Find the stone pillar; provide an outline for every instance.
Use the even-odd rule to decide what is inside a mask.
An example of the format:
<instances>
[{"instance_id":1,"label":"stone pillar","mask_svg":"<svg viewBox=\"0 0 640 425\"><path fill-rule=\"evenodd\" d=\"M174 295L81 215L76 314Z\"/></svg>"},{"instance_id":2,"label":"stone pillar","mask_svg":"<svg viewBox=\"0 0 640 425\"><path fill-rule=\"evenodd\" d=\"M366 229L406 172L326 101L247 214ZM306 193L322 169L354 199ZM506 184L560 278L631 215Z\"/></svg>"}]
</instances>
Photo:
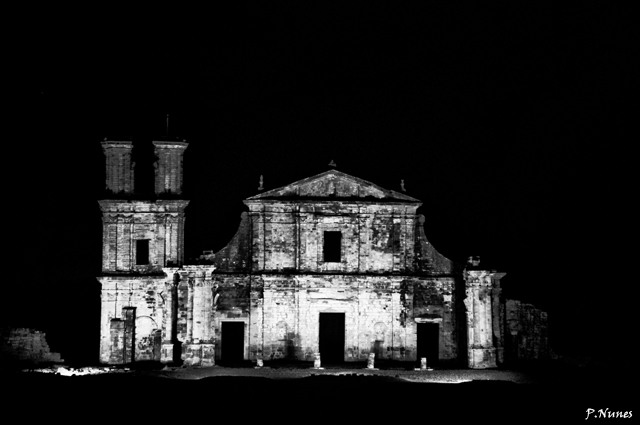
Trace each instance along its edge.
<instances>
[{"instance_id":1,"label":"stone pillar","mask_svg":"<svg viewBox=\"0 0 640 425\"><path fill-rule=\"evenodd\" d=\"M192 344L193 340L193 321L194 311L194 281L192 277L188 277L187 288L187 332L186 341Z\"/></svg>"},{"instance_id":2,"label":"stone pillar","mask_svg":"<svg viewBox=\"0 0 640 425\"><path fill-rule=\"evenodd\" d=\"M172 277L173 281L165 283L165 297L164 320L164 330L162 346L162 352L161 363L172 363L174 360L174 352L176 340L175 333L176 309L175 304L177 300L174 293L180 280L179 276L176 272L172 274L165 269L165 273Z\"/></svg>"},{"instance_id":3,"label":"stone pillar","mask_svg":"<svg viewBox=\"0 0 640 425\"><path fill-rule=\"evenodd\" d=\"M215 364L214 355L214 347L211 318L213 303L211 274L215 268L209 267L195 270L190 273L189 294L188 300L189 304L187 327L187 340L183 346L183 352L182 354L185 365L213 366Z\"/></svg>"},{"instance_id":4,"label":"stone pillar","mask_svg":"<svg viewBox=\"0 0 640 425\"><path fill-rule=\"evenodd\" d=\"M251 286L250 297L251 313L249 319L249 358L254 359L263 358L264 342L263 344L264 318L264 283L262 279L255 276L251 278Z\"/></svg>"},{"instance_id":5,"label":"stone pillar","mask_svg":"<svg viewBox=\"0 0 640 425\"><path fill-rule=\"evenodd\" d=\"M106 188L114 194L131 194L134 190L134 168L135 164L131 161L131 153L133 146L132 141L110 141L106 140L102 142L103 151L106 157Z\"/></svg>"},{"instance_id":6,"label":"stone pillar","mask_svg":"<svg viewBox=\"0 0 640 425\"><path fill-rule=\"evenodd\" d=\"M124 363L123 357L124 351L124 346L123 342L124 338L124 322L120 319L116 318L110 320L110 338L108 347L109 351L109 355L107 361L110 364L120 364Z\"/></svg>"},{"instance_id":7,"label":"stone pillar","mask_svg":"<svg viewBox=\"0 0 640 425\"><path fill-rule=\"evenodd\" d=\"M197 271L194 279L192 303L193 308L192 325L192 332L191 343L198 344L203 339L204 329L204 321L205 311L203 287L204 279L203 273Z\"/></svg>"},{"instance_id":8,"label":"stone pillar","mask_svg":"<svg viewBox=\"0 0 640 425\"><path fill-rule=\"evenodd\" d=\"M156 195L167 194L179 195L182 191L183 169L183 154L189 143L184 142L154 141L155 153L158 158L154 165L155 169L155 191Z\"/></svg>"},{"instance_id":9,"label":"stone pillar","mask_svg":"<svg viewBox=\"0 0 640 425\"><path fill-rule=\"evenodd\" d=\"M194 281L189 277L185 277L188 279L187 284L187 301L186 306L187 310L186 337L182 345L182 352L181 357L185 365L191 365L193 360L193 353L192 349L193 341L193 309L194 287Z\"/></svg>"},{"instance_id":10,"label":"stone pillar","mask_svg":"<svg viewBox=\"0 0 640 425\"><path fill-rule=\"evenodd\" d=\"M375 369L375 353L370 353L367 362L367 368L370 369Z\"/></svg>"},{"instance_id":11,"label":"stone pillar","mask_svg":"<svg viewBox=\"0 0 640 425\"><path fill-rule=\"evenodd\" d=\"M202 338L200 342L201 348L201 366L211 366L215 365L215 351L213 325L213 288L212 273L215 268L207 268L203 270L202 291L202 304L203 308L202 319Z\"/></svg>"},{"instance_id":12,"label":"stone pillar","mask_svg":"<svg viewBox=\"0 0 640 425\"><path fill-rule=\"evenodd\" d=\"M492 308L492 279L493 273L485 270L466 270L464 274L466 285L466 296L464 303L466 309L468 338L468 364L470 368L477 369L496 367L496 347L494 346L492 321L493 317Z\"/></svg>"},{"instance_id":13,"label":"stone pillar","mask_svg":"<svg viewBox=\"0 0 640 425\"><path fill-rule=\"evenodd\" d=\"M492 287L491 291L492 305L492 325L494 345L496 349L496 355L498 364L504 364L504 321L501 306L502 305L501 298L501 294L500 279L506 275L506 273L492 273Z\"/></svg>"},{"instance_id":14,"label":"stone pillar","mask_svg":"<svg viewBox=\"0 0 640 425\"><path fill-rule=\"evenodd\" d=\"M163 248L158 247L164 251L162 258L161 258L165 265L178 266L184 262L184 229L185 215L184 210L189 202L185 200L158 200L156 203L172 210L170 214L166 214L162 220L161 226L163 229ZM186 273L184 270L179 273Z\"/></svg>"},{"instance_id":15,"label":"stone pillar","mask_svg":"<svg viewBox=\"0 0 640 425\"><path fill-rule=\"evenodd\" d=\"M185 220L186 220L184 212L180 212L178 216L177 227L178 231L177 236L177 249L176 258L179 264L184 263L184 234Z\"/></svg>"}]
</instances>

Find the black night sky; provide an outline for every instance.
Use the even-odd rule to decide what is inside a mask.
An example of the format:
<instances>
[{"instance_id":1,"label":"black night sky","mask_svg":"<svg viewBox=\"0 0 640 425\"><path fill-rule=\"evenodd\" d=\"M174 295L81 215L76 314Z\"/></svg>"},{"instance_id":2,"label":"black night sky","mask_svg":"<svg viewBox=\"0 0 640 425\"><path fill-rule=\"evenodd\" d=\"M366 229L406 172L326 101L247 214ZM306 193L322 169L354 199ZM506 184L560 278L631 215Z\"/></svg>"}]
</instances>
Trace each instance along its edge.
<instances>
[{"instance_id":1,"label":"black night sky","mask_svg":"<svg viewBox=\"0 0 640 425\"><path fill-rule=\"evenodd\" d=\"M89 11L81 18L72 18L62 10L40 12L18 39L20 56L13 64L19 75L15 85L18 135L5 143L5 161L10 160L11 178L5 180L10 242L6 303L1 315L3 324L32 327L46 331L51 348L67 359L97 359L98 349L101 248L101 215L97 201L104 196L104 157L99 142L130 137L135 143L136 178L143 186L153 181L151 141L165 136L165 116L170 113L169 135L186 139L184 197L191 200L186 221L186 258L197 257L204 250L223 248L237 230L244 199L257 193L260 174L269 190L327 170L332 159L339 170L397 191L403 178L408 194L421 200L427 238L444 256L462 262L470 255L480 255L485 266L508 274L503 280L504 296L532 303L549 312L552 345L560 354L591 355L630 353L631 284L617 239L625 231L617 212L629 209L619 200L634 194L621 188L629 169L619 163L629 155L631 109L626 105L631 59L630 27L616 5L580 3L569 6L462 5L408 10L394 5L382 9L287 5L186 11L167 5L143 12Z\"/></svg>"}]
</instances>

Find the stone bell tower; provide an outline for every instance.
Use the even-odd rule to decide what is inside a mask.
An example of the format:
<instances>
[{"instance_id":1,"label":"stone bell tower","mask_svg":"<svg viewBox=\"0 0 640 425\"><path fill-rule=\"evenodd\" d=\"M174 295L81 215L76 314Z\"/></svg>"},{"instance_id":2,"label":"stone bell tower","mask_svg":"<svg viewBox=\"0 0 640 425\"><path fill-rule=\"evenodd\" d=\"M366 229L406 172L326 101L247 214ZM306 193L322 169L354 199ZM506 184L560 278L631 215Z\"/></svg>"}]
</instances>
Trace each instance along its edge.
<instances>
[{"instance_id":1,"label":"stone bell tower","mask_svg":"<svg viewBox=\"0 0 640 425\"><path fill-rule=\"evenodd\" d=\"M107 141L106 138L102 145L104 153L106 157L106 187L109 192L114 195L125 194L131 194L134 189L134 168L135 164L131 160L131 154L133 146L131 141Z\"/></svg>"},{"instance_id":2,"label":"stone bell tower","mask_svg":"<svg viewBox=\"0 0 640 425\"><path fill-rule=\"evenodd\" d=\"M155 171L155 192L157 196L168 195L180 195L182 192L183 168L183 154L189 144L185 142L172 142L154 141L155 153L158 158L154 165Z\"/></svg>"},{"instance_id":3,"label":"stone bell tower","mask_svg":"<svg viewBox=\"0 0 640 425\"><path fill-rule=\"evenodd\" d=\"M156 154L158 158L155 164L155 188L156 200L141 199L134 190L134 165L131 161L132 142L122 142L104 141L102 145L106 156L106 183L110 195L109 199L99 201L103 216L103 272L160 272L163 266L181 264L184 260L184 211L189 201L177 199L182 192L182 156L188 144L184 142L154 142Z\"/></svg>"},{"instance_id":4,"label":"stone bell tower","mask_svg":"<svg viewBox=\"0 0 640 425\"><path fill-rule=\"evenodd\" d=\"M166 336L162 335L163 311L168 307L163 303L164 279L163 267L181 265L184 261L184 212L189 201L179 199L182 192L182 156L188 145L185 141L153 142L157 159L155 163L155 197L143 196L134 189L134 164L131 160L133 145L131 141L105 141L101 143L106 157L106 174L107 198L99 201L103 222L102 274L98 278L102 285L102 303L100 360L104 363L126 363L139 360L160 360L160 343Z\"/></svg>"}]
</instances>

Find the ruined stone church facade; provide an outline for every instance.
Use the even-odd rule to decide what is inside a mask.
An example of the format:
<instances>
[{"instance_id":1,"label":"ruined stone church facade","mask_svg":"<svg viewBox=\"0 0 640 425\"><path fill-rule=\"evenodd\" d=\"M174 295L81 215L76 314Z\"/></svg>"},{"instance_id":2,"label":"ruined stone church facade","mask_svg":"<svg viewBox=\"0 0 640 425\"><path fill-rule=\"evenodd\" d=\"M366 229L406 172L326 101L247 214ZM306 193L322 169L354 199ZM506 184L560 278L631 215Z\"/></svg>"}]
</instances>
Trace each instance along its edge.
<instances>
[{"instance_id":1,"label":"ruined stone church facade","mask_svg":"<svg viewBox=\"0 0 640 425\"><path fill-rule=\"evenodd\" d=\"M220 252L206 252L195 265L184 264L184 228L186 200L181 199L183 155L188 143L173 141L155 141L155 198L136 199L131 155L133 144L127 141L104 141L102 145L106 158L108 199L99 201L103 217L103 255L102 270L100 362L113 364L149 360L207 366L221 361L289 359L311 361L319 355L323 362L364 361L373 353L376 359L413 362L426 357L429 363L460 360L474 368L496 367L506 356L546 350L546 314L534 309L527 311L544 324L530 334L537 339L534 349L513 344L505 353L505 342L518 340L518 331L522 332L521 310L508 312L501 297L500 280L504 273L456 264L437 252L424 235L425 217L417 212L422 202L403 193L392 191L333 169L274 190L262 191L244 201L249 210L243 213L237 234Z\"/></svg>"}]
</instances>

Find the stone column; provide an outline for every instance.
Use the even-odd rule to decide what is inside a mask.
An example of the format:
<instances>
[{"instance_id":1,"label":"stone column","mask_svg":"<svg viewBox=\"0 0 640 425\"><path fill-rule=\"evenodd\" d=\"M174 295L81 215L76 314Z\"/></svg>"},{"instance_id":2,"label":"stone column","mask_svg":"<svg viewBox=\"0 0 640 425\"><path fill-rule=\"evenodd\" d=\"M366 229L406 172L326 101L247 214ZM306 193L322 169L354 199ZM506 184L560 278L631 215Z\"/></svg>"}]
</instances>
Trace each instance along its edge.
<instances>
[{"instance_id":1,"label":"stone column","mask_svg":"<svg viewBox=\"0 0 640 425\"><path fill-rule=\"evenodd\" d=\"M464 274L466 285L466 297L464 301L466 309L468 333L468 364L470 368L477 369L496 367L496 349L493 342L492 309L492 279L493 273L485 270L466 270Z\"/></svg>"},{"instance_id":2,"label":"stone column","mask_svg":"<svg viewBox=\"0 0 640 425\"><path fill-rule=\"evenodd\" d=\"M263 299L264 283L261 277L252 276L250 284L251 285L250 294L250 301L249 336L249 358L254 359L263 358L263 351L264 347L263 340L263 334L264 304Z\"/></svg>"},{"instance_id":3,"label":"stone column","mask_svg":"<svg viewBox=\"0 0 640 425\"><path fill-rule=\"evenodd\" d=\"M175 298L175 292L180 281L179 273L171 273L171 269L164 269L166 274L172 278L172 281L166 282L165 287L164 325L164 330L162 346L162 352L161 363L172 363L174 360L174 349L176 341L175 334L175 323L176 319L175 315L176 311L175 304L177 300Z\"/></svg>"},{"instance_id":4,"label":"stone column","mask_svg":"<svg viewBox=\"0 0 640 425\"><path fill-rule=\"evenodd\" d=\"M186 336L185 340L182 345L182 353L181 357L185 365L192 365L192 354L190 347L193 343L193 310L194 288L194 284L192 276L185 277L187 280L187 315L186 332Z\"/></svg>"},{"instance_id":5,"label":"stone column","mask_svg":"<svg viewBox=\"0 0 640 425\"><path fill-rule=\"evenodd\" d=\"M201 350L201 366L211 366L215 365L215 356L212 324L213 306L213 295L212 291L213 287L212 274L213 268L207 268L202 273L203 275L201 283L201 293L200 291L202 308L201 321L201 338L200 342Z\"/></svg>"},{"instance_id":6,"label":"stone column","mask_svg":"<svg viewBox=\"0 0 640 425\"><path fill-rule=\"evenodd\" d=\"M194 274L190 274L189 293L189 305L187 329L188 337L185 349L185 365L199 365L201 361L201 349L200 344L202 333L202 318L203 308L202 285L203 277L201 273L197 272Z\"/></svg>"},{"instance_id":7,"label":"stone column","mask_svg":"<svg viewBox=\"0 0 640 425\"><path fill-rule=\"evenodd\" d=\"M504 363L504 320L501 311L501 294L500 279L506 275L506 273L492 273L492 288L491 292L492 302L492 327L498 365Z\"/></svg>"},{"instance_id":8,"label":"stone column","mask_svg":"<svg viewBox=\"0 0 640 425\"><path fill-rule=\"evenodd\" d=\"M194 279L189 275L187 285L187 330L186 341L192 344L193 340L193 332L194 300Z\"/></svg>"},{"instance_id":9,"label":"stone column","mask_svg":"<svg viewBox=\"0 0 640 425\"><path fill-rule=\"evenodd\" d=\"M203 285L204 279L204 275L200 270L195 273L194 279L192 303L193 307L192 326L192 334L191 343L198 344L203 339L204 303Z\"/></svg>"}]
</instances>

